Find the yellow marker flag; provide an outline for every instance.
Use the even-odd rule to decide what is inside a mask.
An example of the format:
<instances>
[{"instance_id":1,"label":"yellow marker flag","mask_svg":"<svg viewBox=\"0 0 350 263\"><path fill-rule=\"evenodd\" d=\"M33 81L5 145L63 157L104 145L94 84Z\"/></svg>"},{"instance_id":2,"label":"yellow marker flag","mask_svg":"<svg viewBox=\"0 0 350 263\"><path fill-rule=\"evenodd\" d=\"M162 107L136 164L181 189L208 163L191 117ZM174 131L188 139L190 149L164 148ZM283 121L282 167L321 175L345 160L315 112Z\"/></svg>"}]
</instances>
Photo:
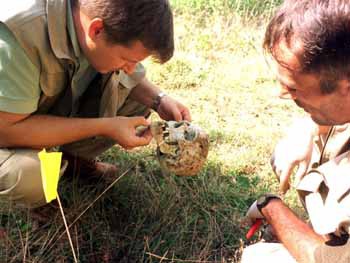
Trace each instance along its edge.
<instances>
[{"instance_id":1,"label":"yellow marker flag","mask_svg":"<svg viewBox=\"0 0 350 263\"><path fill-rule=\"evenodd\" d=\"M45 149L44 149L38 154L41 164L41 173L44 192L46 200L47 204L48 203L57 198L57 190L59 178L61 164L62 154L61 152L55 152L47 153Z\"/></svg>"}]
</instances>

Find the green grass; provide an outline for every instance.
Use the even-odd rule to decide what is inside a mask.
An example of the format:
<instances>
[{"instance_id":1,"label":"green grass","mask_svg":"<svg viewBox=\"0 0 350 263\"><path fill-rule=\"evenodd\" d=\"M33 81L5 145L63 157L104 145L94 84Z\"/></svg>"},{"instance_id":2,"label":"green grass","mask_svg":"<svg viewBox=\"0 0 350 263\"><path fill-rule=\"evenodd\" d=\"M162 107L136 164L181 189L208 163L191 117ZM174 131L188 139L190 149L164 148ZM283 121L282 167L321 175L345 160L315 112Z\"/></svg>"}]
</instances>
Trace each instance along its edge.
<instances>
[{"instance_id":1,"label":"green grass","mask_svg":"<svg viewBox=\"0 0 350 263\"><path fill-rule=\"evenodd\" d=\"M244 237L247 229L240 226L240 222L252 201L263 192L273 192L277 190L277 183L269 165L270 154L284 127L290 123L293 116L300 113L289 103L274 97L276 83L272 73L266 64L261 47L265 27L267 20L266 15L252 19L254 12L261 14L271 12L277 2L270 1L201 1L173 0L175 15L176 52L174 58L166 65L159 65L147 60L148 75L151 80L191 109L193 121L201 126L210 134L210 149L207 164L197 177L183 178L163 174L154 155L155 144L128 152L115 148L105 153L101 158L107 161L118 164L121 172L129 171L118 183L89 209L70 230L81 262L238 262L242 246L248 243ZM28 210L15 208L2 203L0 217L0 257L2 262L73 262L68 240L63 234L63 223L58 210L52 207L51 218L45 225L39 225L29 217ZM103 182L89 183L79 180L66 179L61 180L59 187L68 222L72 222L108 185ZM289 194L287 199L293 207L298 208L293 195Z\"/></svg>"},{"instance_id":2,"label":"green grass","mask_svg":"<svg viewBox=\"0 0 350 263\"><path fill-rule=\"evenodd\" d=\"M258 15L270 15L273 11L277 5L278 5L283 1L279 0L190 0L170 0L171 3L174 9L179 12L189 12L187 11L198 13L198 11L205 12L210 14L215 13L222 13L226 14L231 13L235 13L243 17L250 18L255 17Z\"/></svg>"}]
</instances>

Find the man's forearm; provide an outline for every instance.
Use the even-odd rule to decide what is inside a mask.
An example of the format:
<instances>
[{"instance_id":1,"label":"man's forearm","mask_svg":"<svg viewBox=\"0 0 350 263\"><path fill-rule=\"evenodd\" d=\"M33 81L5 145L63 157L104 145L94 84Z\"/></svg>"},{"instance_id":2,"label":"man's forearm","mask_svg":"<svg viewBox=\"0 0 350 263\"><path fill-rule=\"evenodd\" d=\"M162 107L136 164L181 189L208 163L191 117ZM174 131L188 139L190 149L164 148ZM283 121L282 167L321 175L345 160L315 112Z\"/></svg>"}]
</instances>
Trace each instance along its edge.
<instances>
[{"instance_id":1,"label":"man's forearm","mask_svg":"<svg viewBox=\"0 0 350 263\"><path fill-rule=\"evenodd\" d=\"M130 96L130 98L150 108L153 106L154 100L160 92L160 89L145 78L131 91Z\"/></svg>"},{"instance_id":2,"label":"man's forearm","mask_svg":"<svg viewBox=\"0 0 350 263\"><path fill-rule=\"evenodd\" d=\"M262 212L266 219L268 223L272 225L278 238L298 262L304 262L310 263L314 262L314 252L316 248L325 242L323 237L314 232L311 227L297 217L282 201L278 200L271 200L266 207L262 208Z\"/></svg>"},{"instance_id":3,"label":"man's forearm","mask_svg":"<svg viewBox=\"0 0 350 263\"><path fill-rule=\"evenodd\" d=\"M103 135L103 128L107 121L107 119L99 118L101 119L66 118L47 115L33 115L18 122L10 124L0 120L0 147L9 147L7 148L19 147L38 148L56 146L91 137L99 135Z\"/></svg>"}]
</instances>

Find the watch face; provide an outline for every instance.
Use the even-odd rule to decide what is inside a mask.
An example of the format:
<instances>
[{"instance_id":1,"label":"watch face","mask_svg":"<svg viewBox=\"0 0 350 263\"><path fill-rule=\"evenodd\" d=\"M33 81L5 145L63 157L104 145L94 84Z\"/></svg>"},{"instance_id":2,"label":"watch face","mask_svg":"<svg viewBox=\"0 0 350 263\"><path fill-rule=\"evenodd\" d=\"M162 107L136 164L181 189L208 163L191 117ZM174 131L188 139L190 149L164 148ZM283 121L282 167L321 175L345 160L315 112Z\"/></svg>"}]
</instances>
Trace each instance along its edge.
<instances>
[{"instance_id":1,"label":"watch face","mask_svg":"<svg viewBox=\"0 0 350 263\"><path fill-rule=\"evenodd\" d=\"M153 110L157 111L158 108L161 102L161 99L165 96L167 95L163 92L162 92L160 93L154 98L152 108Z\"/></svg>"}]
</instances>

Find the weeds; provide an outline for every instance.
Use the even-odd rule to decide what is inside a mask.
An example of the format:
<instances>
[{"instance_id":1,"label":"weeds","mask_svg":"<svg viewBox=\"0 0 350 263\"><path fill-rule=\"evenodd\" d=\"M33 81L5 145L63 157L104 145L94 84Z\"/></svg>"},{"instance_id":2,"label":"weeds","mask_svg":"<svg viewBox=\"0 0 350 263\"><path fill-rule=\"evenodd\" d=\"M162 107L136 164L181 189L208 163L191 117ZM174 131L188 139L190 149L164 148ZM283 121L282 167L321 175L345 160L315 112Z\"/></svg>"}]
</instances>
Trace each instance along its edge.
<instances>
[{"instance_id":1,"label":"weeds","mask_svg":"<svg viewBox=\"0 0 350 263\"><path fill-rule=\"evenodd\" d=\"M219 13L223 14L234 13L239 15L247 19L255 18L260 15L269 16L274 10L283 0L194 0L190 1L186 0L171 0L172 5L175 10L179 12L189 12L187 11L198 13L199 11L211 14L220 12Z\"/></svg>"}]
</instances>

